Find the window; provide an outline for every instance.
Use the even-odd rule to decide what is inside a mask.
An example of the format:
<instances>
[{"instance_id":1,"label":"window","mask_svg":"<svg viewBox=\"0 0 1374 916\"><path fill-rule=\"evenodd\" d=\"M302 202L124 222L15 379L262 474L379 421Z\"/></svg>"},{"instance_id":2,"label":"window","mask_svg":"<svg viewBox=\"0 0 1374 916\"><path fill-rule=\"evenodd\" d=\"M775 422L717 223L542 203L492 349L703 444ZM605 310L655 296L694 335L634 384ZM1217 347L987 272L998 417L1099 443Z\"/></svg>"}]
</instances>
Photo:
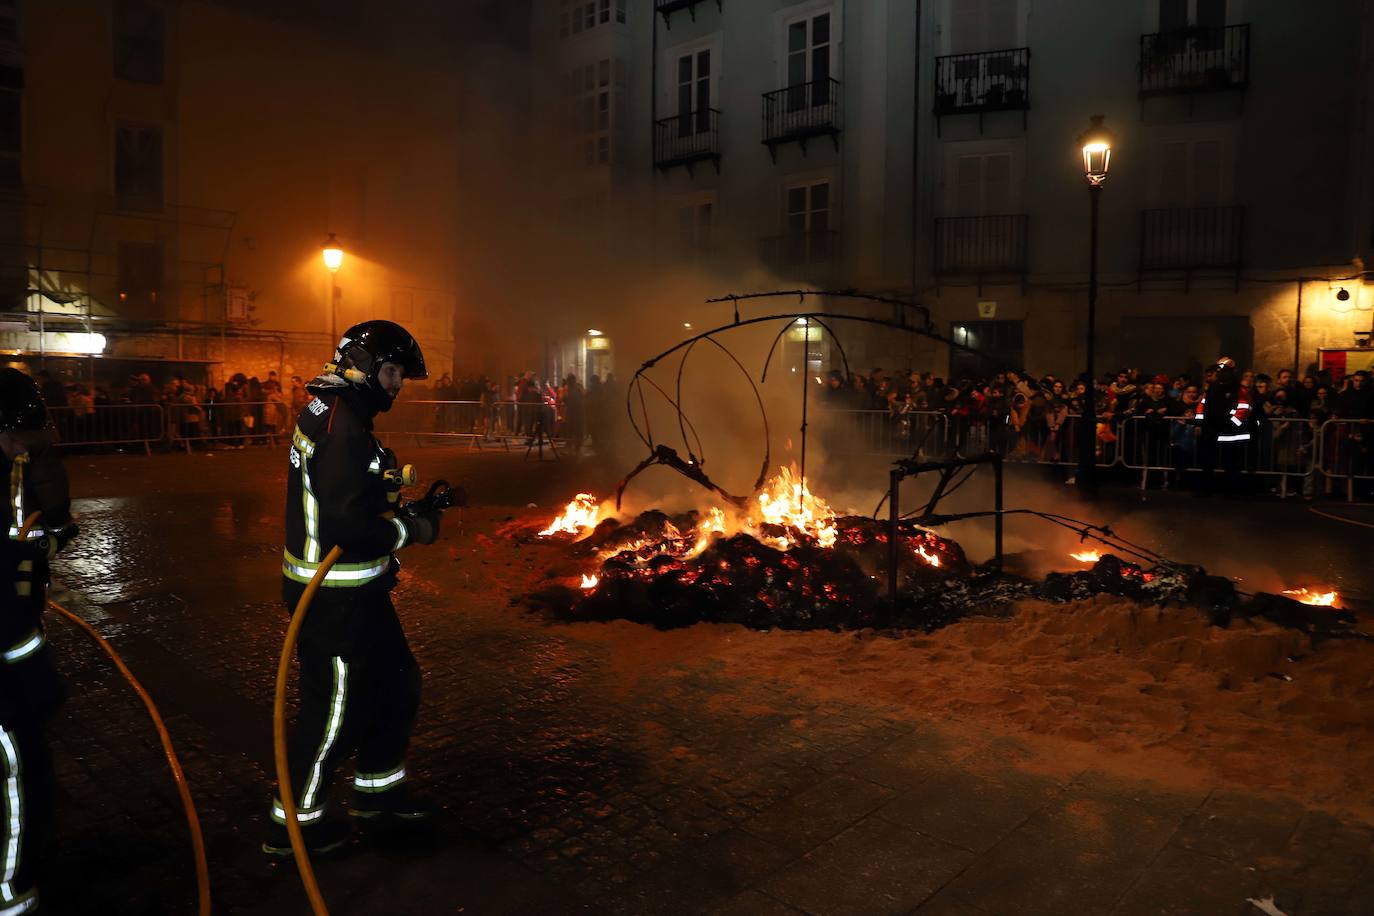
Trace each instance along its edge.
<instances>
[{"instance_id":1,"label":"window","mask_svg":"<svg viewBox=\"0 0 1374 916\"><path fill-rule=\"evenodd\" d=\"M679 119L679 132L681 136L687 136L709 130L711 101L711 50L709 48L680 55L677 62L677 111Z\"/></svg>"},{"instance_id":2,"label":"window","mask_svg":"<svg viewBox=\"0 0 1374 916\"><path fill-rule=\"evenodd\" d=\"M1014 211L1012 180L1012 155L1008 152L993 152L958 156L954 159L952 204L954 216L969 216L1003 215Z\"/></svg>"},{"instance_id":3,"label":"window","mask_svg":"<svg viewBox=\"0 0 1374 916\"><path fill-rule=\"evenodd\" d=\"M830 184L827 179L788 188L786 195L786 213L788 236L798 236L828 231L830 219Z\"/></svg>"},{"instance_id":4,"label":"window","mask_svg":"<svg viewBox=\"0 0 1374 916\"><path fill-rule=\"evenodd\" d=\"M20 92L8 90L0 90L0 188L11 189L18 188L22 183L21 155L22 151L22 98Z\"/></svg>"},{"instance_id":5,"label":"window","mask_svg":"<svg viewBox=\"0 0 1374 916\"><path fill-rule=\"evenodd\" d=\"M160 210L163 202L163 165L162 132L160 127L121 125L116 128L114 164L114 188L119 205L125 209L142 210Z\"/></svg>"},{"instance_id":6,"label":"window","mask_svg":"<svg viewBox=\"0 0 1374 916\"><path fill-rule=\"evenodd\" d=\"M710 247L712 225L714 220L715 204L713 200L700 200L677 208L677 223L678 239L683 251L698 253L708 251Z\"/></svg>"},{"instance_id":7,"label":"window","mask_svg":"<svg viewBox=\"0 0 1374 916\"><path fill-rule=\"evenodd\" d=\"M119 241L116 248L118 297L122 307L155 307L163 284L163 255L161 245L157 243L130 241Z\"/></svg>"},{"instance_id":8,"label":"window","mask_svg":"<svg viewBox=\"0 0 1374 916\"><path fill-rule=\"evenodd\" d=\"M1224 45L1224 35L1221 30L1226 26L1226 0L1159 0L1159 30L1161 34L1175 33L1174 39L1162 42L1160 46L1165 53L1180 54L1190 52L1189 36L1182 34L1195 29L1200 31L1192 36L1192 49L1198 51L1216 51Z\"/></svg>"},{"instance_id":9,"label":"window","mask_svg":"<svg viewBox=\"0 0 1374 916\"><path fill-rule=\"evenodd\" d=\"M829 98L831 66L831 14L827 11L787 24L787 108L791 111L826 103Z\"/></svg>"},{"instance_id":10,"label":"window","mask_svg":"<svg viewBox=\"0 0 1374 916\"><path fill-rule=\"evenodd\" d=\"M625 129L625 66L623 60L607 58L572 69L564 77L564 92L567 107L563 120L570 135L575 158L587 166L612 163L614 147Z\"/></svg>"},{"instance_id":11,"label":"window","mask_svg":"<svg viewBox=\"0 0 1374 916\"><path fill-rule=\"evenodd\" d=\"M1190 27L1207 28L1219 28L1226 25L1226 0L1159 0L1159 32L1164 33L1184 30Z\"/></svg>"},{"instance_id":12,"label":"window","mask_svg":"<svg viewBox=\"0 0 1374 916\"><path fill-rule=\"evenodd\" d=\"M163 80L164 34L164 14L162 9L144 0L116 0L114 8L113 33L113 49L114 75L118 78L143 83L160 84Z\"/></svg>"},{"instance_id":13,"label":"window","mask_svg":"<svg viewBox=\"0 0 1374 916\"><path fill-rule=\"evenodd\" d=\"M560 0L559 9L559 36L563 38L615 22L619 24L626 24L626 0L595 0L591 2Z\"/></svg>"},{"instance_id":14,"label":"window","mask_svg":"<svg viewBox=\"0 0 1374 916\"><path fill-rule=\"evenodd\" d=\"M808 264L825 262L831 257L831 185L828 178L787 187L785 195L785 220L786 230L779 253L787 264Z\"/></svg>"},{"instance_id":15,"label":"window","mask_svg":"<svg viewBox=\"0 0 1374 916\"><path fill-rule=\"evenodd\" d=\"M1229 195L1228 189L1227 146L1221 139L1215 138L1167 141L1161 144L1158 159L1158 181L1156 198L1162 208L1190 208L1216 206L1225 203Z\"/></svg>"},{"instance_id":16,"label":"window","mask_svg":"<svg viewBox=\"0 0 1374 916\"><path fill-rule=\"evenodd\" d=\"M1018 0L947 0L949 5L950 45L949 52L953 54L975 53L1019 47L1019 7Z\"/></svg>"}]
</instances>

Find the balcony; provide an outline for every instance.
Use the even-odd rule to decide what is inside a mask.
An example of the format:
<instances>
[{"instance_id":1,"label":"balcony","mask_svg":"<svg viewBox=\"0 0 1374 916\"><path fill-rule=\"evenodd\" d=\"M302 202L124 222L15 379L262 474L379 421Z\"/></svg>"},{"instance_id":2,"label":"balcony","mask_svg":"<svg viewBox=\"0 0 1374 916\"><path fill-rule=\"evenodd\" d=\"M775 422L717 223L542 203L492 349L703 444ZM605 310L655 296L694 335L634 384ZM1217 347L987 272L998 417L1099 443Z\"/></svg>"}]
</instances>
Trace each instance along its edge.
<instances>
[{"instance_id":1,"label":"balcony","mask_svg":"<svg viewBox=\"0 0 1374 916\"><path fill-rule=\"evenodd\" d=\"M1029 66L1030 52L1028 47L996 51L960 54L937 57L935 63L935 113L938 119L948 115L975 113L981 115L990 112L1020 110L1024 112L1029 109Z\"/></svg>"},{"instance_id":2,"label":"balcony","mask_svg":"<svg viewBox=\"0 0 1374 916\"><path fill-rule=\"evenodd\" d=\"M807 279L816 278L828 278L839 263L840 245L839 232L832 230L822 230L760 238L760 260L775 272L797 274Z\"/></svg>"},{"instance_id":3,"label":"balcony","mask_svg":"<svg viewBox=\"0 0 1374 916\"><path fill-rule=\"evenodd\" d=\"M1202 270L1239 271L1242 265L1244 210L1236 205L1194 208L1151 209L1141 211L1140 271L1175 271L1188 272Z\"/></svg>"},{"instance_id":4,"label":"balcony","mask_svg":"<svg viewBox=\"0 0 1374 916\"><path fill-rule=\"evenodd\" d=\"M935 222L933 270L937 276L971 275L982 277L1005 275L1025 275L1028 265L1028 216L1023 214L969 217L937 218Z\"/></svg>"},{"instance_id":5,"label":"balcony","mask_svg":"<svg viewBox=\"0 0 1374 916\"><path fill-rule=\"evenodd\" d=\"M654 166L664 172L676 166L684 166L691 172L696 163L709 160L719 169L720 152L719 141L719 111L715 109L700 109L656 121L654 135Z\"/></svg>"},{"instance_id":6,"label":"balcony","mask_svg":"<svg viewBox=\"0 0 1374 916\"><path fill-rule=\"evenodd\" d=\"M696 6L703 0L655 0L655 11L662 15L666 28L671 29L671 13L687 8L692 21L695 21ZM714 0L719 11L721 5L721 0Z\"/></svg>"},{"instance_id":7,"label":"balcony","mask_svg":"<svg viewBox=\"0 0 1374 916\"><path fill-rule=\"evenodd\" d=\"M1165 33L1141 35L1139 71L1139 97L1144 98L1163 95L1192 94L1230 90L1243 90L1248 86L1249 66L1249 24L1212 28L1195 28Z\"/></svg>"},{"instance_id":8,"label":"balcony","mask_svg":"<svg viewBox=\"0 0 1374 916\"><path fill-rule=\"evenodd\" d=\"M763 140L775 162L777 145L789 142L798 142L805 156L807 141L818 136L830 136L837 151L840 129L841 82L832 78L794 85L763 95Z\"/></svg>"}]
</instances>

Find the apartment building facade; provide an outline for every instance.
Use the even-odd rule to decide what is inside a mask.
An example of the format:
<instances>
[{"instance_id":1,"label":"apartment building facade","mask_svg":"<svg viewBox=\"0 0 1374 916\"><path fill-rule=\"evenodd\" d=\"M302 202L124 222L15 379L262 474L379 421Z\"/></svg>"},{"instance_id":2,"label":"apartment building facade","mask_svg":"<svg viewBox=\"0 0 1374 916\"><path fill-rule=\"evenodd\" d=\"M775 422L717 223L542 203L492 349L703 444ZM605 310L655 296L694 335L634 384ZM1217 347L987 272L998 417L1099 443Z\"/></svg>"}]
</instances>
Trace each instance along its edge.
<instances>
[{"instance_id":1,"label":"apartment building facade","mask_svg":"<svg viewBox=\"0 0 1374 916\"><path fill-rule=\"evenodd\" d=\"M459 77L452 60L439 55L441 34L396 12L375 18L359 4L337 4L323 17L319 5L265 4L235 0L9 0L0 4L0 120L0 279L4 301L0 346L22 365L115 384L132 372L220 383L233 372L313 375L330 352L334 333L365 317L392 318L414 329L438 373L453 368L457 276ZM342 265L332 277L323 264L320 247L331 232L346 251Z\"/></svg>"},{"instance_id":2,"label":"apartment building facade","mask_svg":"<svg viewBox=\"0 0 1374 916\"><path fill-rule=\"evenodd\" d=\"M1263 368L1316 362L1321 348L1350 347L1371 322L1374 222L1371 55L1374 19L1368 0L1342 0L1320 11L1264 0L1137 0L1112 4L1023 0L659 0L622 4L549 0L533 14L535 66L566 81L548 94L567 140L582 140L581 154L548 171L559 220L594 232L620 260L647 258L663 276L691 269L702 287L725 293L808 284L902 292L929 309L936 328L1011 364L1062 375L1082 371L1087 292L1089 202L1076 137L1100 114L1117 139L1101 200L1098 365L1188 370L1224 351ZM939 345L901 335L857 331L845 344L852 361L891 368L912 365L958 376L986 368ZM633 325L642 295L605 320ZM724 315L699 307L704 323ZM672 303L672 320L693 303ZM824 344L812 359L834 359Z\"/></svg>"}]
</instances>

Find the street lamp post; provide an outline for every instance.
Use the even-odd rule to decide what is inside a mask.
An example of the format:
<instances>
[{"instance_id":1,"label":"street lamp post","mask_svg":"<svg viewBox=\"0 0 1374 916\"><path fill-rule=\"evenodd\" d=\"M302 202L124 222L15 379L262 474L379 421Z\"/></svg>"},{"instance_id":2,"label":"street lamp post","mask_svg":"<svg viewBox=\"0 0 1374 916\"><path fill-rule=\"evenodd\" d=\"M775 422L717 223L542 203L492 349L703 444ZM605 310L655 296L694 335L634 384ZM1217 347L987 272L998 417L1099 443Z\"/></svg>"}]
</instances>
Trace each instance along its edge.
<instances>
[{"instance_id":1,"label":"street lamp post","mask_svg":"<svg viewBox=\"0 0 1374 916\"><path fill-rule=\"evenodd\" d=\"M1090 195L1090 235L1088 305L1086 339L1086 390L1082 412L1078 461L1077 483L1080 490L1091 494L1095 486L1096 405L1095 370L1095 336L1098 260L1099 210L1101 189L1108 173L1113 137L1103 126L1103 115L1093 115L1088 130L1079 136L1084 172Z\"/></svg>"},{"instance_id":2,"label":"street lamp post","mask_svg":"<svg viewBox=\"0 0 1374 916\"><path fill-rule=\"evenodd\" d=\"M334 233L330 232L322 247L322 256L324 264L330 275L330 329L332 341L337 342L339 338L337 324L337 306L338 294L336 286L336 275L342 263L344 252Z\"/></svg>"}]
</instances>

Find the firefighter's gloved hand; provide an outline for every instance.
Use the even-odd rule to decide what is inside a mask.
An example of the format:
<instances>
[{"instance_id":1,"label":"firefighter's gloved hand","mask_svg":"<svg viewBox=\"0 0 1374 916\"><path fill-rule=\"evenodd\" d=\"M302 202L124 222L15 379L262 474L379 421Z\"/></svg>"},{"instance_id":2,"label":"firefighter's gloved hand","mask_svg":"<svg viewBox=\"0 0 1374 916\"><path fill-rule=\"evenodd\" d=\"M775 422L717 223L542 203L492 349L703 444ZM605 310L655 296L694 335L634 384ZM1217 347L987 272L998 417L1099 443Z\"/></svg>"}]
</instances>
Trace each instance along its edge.
<instances>
[{"instance_id":1,"label":"firefighter's gloved hand","mask_svg":"<svg viewBox=\"0 0 1374 916\"><path fill-rule=\"evenodd\" d=\"M407 531L407 539L409 543L429 545L434 543L439 536L441 514L440 510L428 510L402 516L401 520Z\"/></svg>"},{"instance_id":2,"label":"firefighter's gloved hand","mask_svg":"<svg viewBox=\"0 0 1374 916\"><path fill-rule=\"evenodd\" d=\"M42 538L36 539L32 542L32 549L42 558L50 560L54 558L61 549L80 532L74 521L56 529L47 530Z\"/></svg>"}]
</instances>

